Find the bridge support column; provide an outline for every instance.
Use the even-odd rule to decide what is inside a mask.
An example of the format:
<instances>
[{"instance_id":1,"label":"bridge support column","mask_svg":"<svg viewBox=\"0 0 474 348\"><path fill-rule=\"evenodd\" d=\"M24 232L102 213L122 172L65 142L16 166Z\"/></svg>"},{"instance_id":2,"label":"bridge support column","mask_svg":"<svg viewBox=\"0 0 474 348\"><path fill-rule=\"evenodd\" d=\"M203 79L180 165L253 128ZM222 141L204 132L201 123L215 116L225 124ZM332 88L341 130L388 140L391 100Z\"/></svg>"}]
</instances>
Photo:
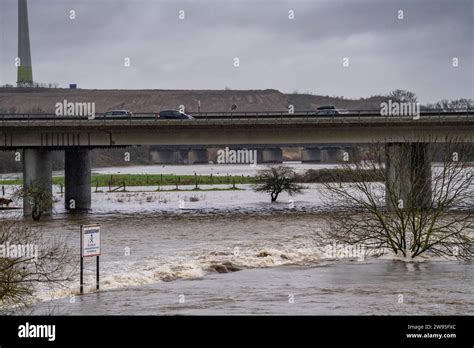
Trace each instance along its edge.
<instances>
[{"instance_id":1,"label":"bridge support column","mask_svg":"<svg viewBox=\"0 0 474 348\"><path fill-rule=\"evenodd\" d=\"M357 162L361 160L362 156L363 153L361 148L359 147L348 147L350 148L345 148L345 151L348 153L349 157L349 162L357 161L355 162Z\"/></svg>"},{"instance_id":2,"label":"bridge support column","mask_svg":"<svg viewBox=\"0 0 474 348\"><path fill-rule=\"evenodd\" d=\"M344 153L347 152L344 148L331 147L326 149L326 153L325 160L326 163L340 163L344 158Z\"/></svg>"},{"instance_id":3,"label":"bridge support column","mask_svg":"<svg viewBox=\"0 0 474 348\"><path fill-rule=\"evenodd\" d=\"M257 149L257 164L259 164L263 163L263 149Z\"/></svg>"},{"instance_id":4,"label":"bridge support column","mask_svg":"<svg viewBox=\"0 0 474 348\"><path fill-rule=\"evenodd\" d=\"M23 150L23 187L27 189L34 186L42 190L52 198L52 152L48 150L44 150L29 148ZM23 199L23 212L24 216L30 216L32 213L32 208L28 199ZM49 205L43 209L42 214L51 214L52 210L52 200Z\"/></svg>"},{"instance_id":5,"label":"bridge support column","mask_svg":"<svg viewBox=\"0 0 474 348\"><path fill-rule=\"evenodd\" d=\"M337 162L350 162L354 160L355 158L356 153L355 148L351 147L343 147L345 148L340 148L337 152L336 158Z\"/></svg>"},{"instance_id":6,"label":"bridge support column","mask_svg":"<svg viewBox=\"0 0 474 348\"><path fill-rule=\"evenodd\" d=\"M387 179L386 186L386 206L389 211L393 211L398 206L405 209L426 209L430 207L432 195L431 178L431 162L429 144L421 143L388 143L386 146L386 175Z\"/></svg>"},{"instance_id":7,"label":"bridge support column","mask_svg":"<svg viewBox=\"0 0 474 348\"><path fill-rule=\"evenodd\" d=\"M190 164L207 164L209 161L207 151L206 149L195 149L190 151L189 150L188 159L189 157L188 162Z\"/></svg>"},{"instance_id":8,"label":"bridge support column","mask_svg":"<svg viewBox=\"0 0 474 348\"><path fill-rule=\"evenodd\" d=\"M77 147L65 150L65 208L69 211L86 211L91 208L91 164L90 151L91 150Z\"/></svg>"},{"instance_id":9,"label":"bridge support column","mask_svg":"<svg viewBox=\"0 0 474 348\"><path fill-rule=\"evenodd\" d=\"M189 159L189 155L188 150L180 150L176 151L176 158L177 164L188 164Z\"/></svg>"},{"instance_id":10,"label":"bridge support column","mask_svg":"<svg viewBox=\"0 0 474 348\"><path fill-rule=\"evenodd\" d=\"M327 163L329 160L329 156L328 149L326 148L322 148L320 151L320 159L321 163Z\"/></svg>"},{"instance_id":11,"label":"bridge support column","mask_svg":"<svg viewBox=\"0 0 474 348\"><path fill-rule=\"evenodd\" d=\"M262 163L282 163L283 161L283 157L281 148L267 148L262 150Z\"/></svg>"},{"instance_id":12,"label":"bridge support column","mask_svg":"<svg viewBox=\"0 0 474 348\"><path fill-rule=\"evenodd\" d=\"M208 148L207 150L208 156L208 160L214 164L218 163L217 162L218 156L218 151L221 149L219 148Z\"/></svg>"},{"instance_id":13,"label":"bridge support column","mask_svg":"<svg viewBox=\"0 0 474 348\"><path fill-rule=\"evenodd\" d=\"M321 161L321 150L318 148L303 148L301 151L301 161L304 163L320 163Z\"/></svg>"},{"instance_id":14,"label":"bridge support column","mask_svg":"<svg viewBox=\"0 0 474 348\"><path fill-rule=\"evenodd\" d=\"M172 164L177 162L176 153L175 151L171 150L155 150L150 152L150 156L152 161L156 163L163 164Z\"/></svg>"}]
</instances>

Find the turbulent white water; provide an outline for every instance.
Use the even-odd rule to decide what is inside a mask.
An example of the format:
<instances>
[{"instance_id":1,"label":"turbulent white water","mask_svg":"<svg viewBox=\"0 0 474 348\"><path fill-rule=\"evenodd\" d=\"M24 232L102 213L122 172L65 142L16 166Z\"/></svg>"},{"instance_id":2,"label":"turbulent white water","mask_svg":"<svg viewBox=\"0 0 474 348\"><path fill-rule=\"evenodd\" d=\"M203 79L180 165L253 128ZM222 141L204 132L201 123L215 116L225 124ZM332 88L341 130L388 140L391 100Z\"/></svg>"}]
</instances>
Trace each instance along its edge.
<instances>
[{"instance_id":1,"label":"turbulent white water","mask_svg":"<svg viewBox=\"0 0 474 348\"><path fill-rule=\"evenodd\" d=\"M223 215L203 215L193 216L191 211L188 216L182 214L157 217L145 214L132 218L128 216L103 216L92 221L102 223L102 232L103 254L101 258L101 289L113 289L179 279L188 279L201 278L208 274L219 272L231 272L237 269L260 268L284 265L311 265L327 258L320 245L315 244L312 231L320 224L294 224L295 217L289 216L268 215L274 222L268 224L261 220L258 214L236 215L230 218ZM80 221L73 223L68 219L54 219L43 224L43 230L47 229L49 233L66 236L71 246L78 245L78 228ZM92 290L95 286L94 259L86 263L85 283L89 285L88 289ZM59 297L77 293L77 281L58 291L53 297ZM51 296L51 292L41 292L39 297L45 301ZM125 255L125 248L130 248L130 255ZM305 220L301 215L301 223Z\"/></svg>"}]
</instances>

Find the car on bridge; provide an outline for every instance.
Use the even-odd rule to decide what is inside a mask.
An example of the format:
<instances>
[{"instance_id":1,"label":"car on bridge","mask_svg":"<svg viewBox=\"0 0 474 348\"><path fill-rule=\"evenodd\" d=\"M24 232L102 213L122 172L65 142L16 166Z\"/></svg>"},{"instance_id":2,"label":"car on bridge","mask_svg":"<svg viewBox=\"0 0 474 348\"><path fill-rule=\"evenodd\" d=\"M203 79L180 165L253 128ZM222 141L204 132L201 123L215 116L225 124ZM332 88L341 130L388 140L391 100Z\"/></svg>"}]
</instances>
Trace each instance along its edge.
<instances>
[{"instance_id":1,"label":"car on bridge","mask_svg":"<svg viewBox=\"0 0 474 348\"><path fill-rule=\"evenodd\" d=\"M325 115L338 115L340 114L339 110L334 107L336 106L321 106L317 108L316 115L320 116Z\"/></svg>"},{"instance_id":2,"label":"car on bridge","mask_svg":"<svg viewBox=\"0 0 474 348\"><path fill-rule=\"evenodd\" d=\"M163 110L156 114L156 117L160 119L184 119L191 120L195 118L190 115L188 115L180 111L176 110Z\"/></svg>"},{"instance_id":3,"label":"car on bridge","mask_svg":"<svg viewBox=\"0 0 474 348\"><path fill-rule=\"evenodd\" d=\"M125 118L132 117L133 115L133 113L127 110L113 110L105 112L103 116L107 118Z\"/></svg>"}]
</instances>

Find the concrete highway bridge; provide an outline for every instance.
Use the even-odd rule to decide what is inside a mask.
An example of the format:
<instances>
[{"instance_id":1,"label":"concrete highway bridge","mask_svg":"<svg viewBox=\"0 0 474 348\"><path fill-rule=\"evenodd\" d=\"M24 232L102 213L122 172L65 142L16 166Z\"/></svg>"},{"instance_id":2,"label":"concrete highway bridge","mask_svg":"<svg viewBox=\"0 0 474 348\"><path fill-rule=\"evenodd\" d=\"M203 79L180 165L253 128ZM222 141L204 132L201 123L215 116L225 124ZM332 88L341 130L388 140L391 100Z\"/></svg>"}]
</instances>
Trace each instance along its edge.
<instances>
[{"instance_id":1,"label":"concrete highway bridge","mask_svg":"<svg viewBox=\"0 0 474 348\"><path fill-rule=\"evenodd\" d=\"M330 116L317 116L314 111L290 113L286 112L224 113L194 113L195 120L165 120L156 118L155 113L140 113L126 118L112 118L99 114L92 119L82 116L57 116L53 114L0 114L0 151L23 150L23 179L26 186L40 182L51 189L52 173L51 152L57 150L65 150L65 196L66 208L70 209L69 201L74 200L74 210L88 210L91 205L91 178L90 149L139 145L155 145L164 150L174 150L186 147L201 149L210 147L251 148L265 148L270 152L281 147L304 147L308 158L317 147L330 144L345 145L357 145L373 143L385 143L392 153L407 145L412 146L417 157L406 162L415 162L429 157L422 154L428 150L429 140L435 138L441 141L447 137L455 137L465 142L474 142L474 110L441 112L437 111L422 111L419 116L382 116L376 111L358 111ZM24 213L29 214L30 208L24 201Z\"/></svg>"}]
</instances>

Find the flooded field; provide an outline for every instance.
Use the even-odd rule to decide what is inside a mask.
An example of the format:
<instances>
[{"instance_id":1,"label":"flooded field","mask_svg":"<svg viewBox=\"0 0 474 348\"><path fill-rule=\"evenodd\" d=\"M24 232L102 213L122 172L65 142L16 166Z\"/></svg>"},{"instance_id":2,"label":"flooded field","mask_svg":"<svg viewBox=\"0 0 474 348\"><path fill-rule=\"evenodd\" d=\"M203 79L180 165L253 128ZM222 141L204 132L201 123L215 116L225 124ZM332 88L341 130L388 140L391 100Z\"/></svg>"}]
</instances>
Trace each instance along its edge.
<instances>
[{"instance_id":1,"label":"flooded field","mask_svg":"<svg viewBox=\"0 0 474 348\"><path fill-rule=\"evenodd\" d=\"M79 287L78 273L74 281L52 289L38 288L37 302L32 311L36 314L213 314L318 314L323 315L390 314L469 314L474 312L472 263L430 258L408 263L395 260L390 254L348 259L336 259L326 254L323 245L316 243L315 232L324 226L327 207L321 197L322 185L310 184L304 194L292 197L282 194L278 203L270 204L268 195L254 192L249 185L238 185L239 190L207 191L205 186L198 191L157 192L151 187L130 187L128 192L92 192L92 209L89 214L67 214L59 187L54 187L54 215L32 224L46 236L63 238L79 256L79 231L82 224L99 223L102 227L101 290L95 293L95 264L93 258L85 262L85 295L78 297ZM0 217L7 218L18 216L22 211L0 211Z\"/></svg>"}]
</instances>

